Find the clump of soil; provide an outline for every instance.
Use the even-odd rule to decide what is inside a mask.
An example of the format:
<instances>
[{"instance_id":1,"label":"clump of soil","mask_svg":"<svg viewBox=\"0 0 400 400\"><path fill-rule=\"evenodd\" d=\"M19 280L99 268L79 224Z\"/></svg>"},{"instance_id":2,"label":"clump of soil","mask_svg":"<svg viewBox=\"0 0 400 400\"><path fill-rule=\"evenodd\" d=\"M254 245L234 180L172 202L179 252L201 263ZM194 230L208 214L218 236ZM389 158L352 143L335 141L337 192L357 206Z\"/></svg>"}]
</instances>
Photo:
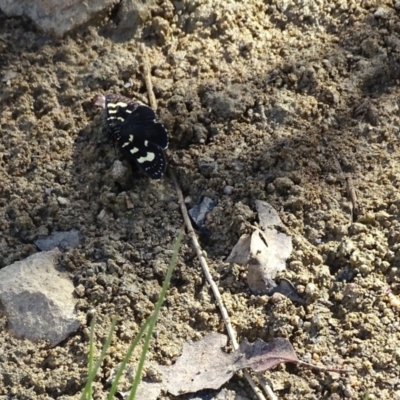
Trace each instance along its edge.
<instances>
[{"instance_id":1,"label":"clump of soil","mask_svg":"<svg viewBox=\"0 0 400 400\"><path fill-rule=\"evenodd\" d=\"M151 7L152 17L130 35L111 18L58 40L40 33L25 20L0 17L1 112L0 117L0 204L1 210L0 267L37 252L33 241L54 231L79 230L84 240L78 248L65 252L61 265L80 289L79 312L97 315L96 346L100 348L114 314L120 318L113 346L102 367L100 379L95 384L95 399L103 399L109 388L107 378L123 356L139 326L152 311L170 259L172 244L182 223L173 184L167 175L161 182L152 181L128 164L104 137L103 120L90 103L96 93L117 92L129 97L146 94L141 72L139 44L144 42L149 53L160 121L169 129L171 141L168 156L191 207L205 195L218 202L204 225L213 235L201 239L239 338L268 340L280 336L290 339L300 359L332 366L344 365L355 372L341 376L283 365L267 374L279 399L400 399L398 383L400 327L399 310L400 149L398 144L399 110L399 14L390 2L288 2L255 0L244 2L199 0L195 3L160 1ZM88 324L58 347L49 350L45 344L15 340L6 330L6 318L2 318L0 342L0 394L27 399L77 399L87 374ZM266 200L277 210L293 240L293 253L282 277L289 279L306 302L298 305L287 299L277 302L251 294L246 284L246 267L230 266L224 261L240 236L243 222L254 223L255 199ZM222 320L187 239L180 250L180 256L148 359L167 365L178 357L184 343L212 332L224 332ZM234 379L228 386L229 392L252 398L251 391ZM351 176L359 208L356 213L348 194L346 176ZM115 159L120 159L128 171L116 180L111 172Z\"/></svg>"}]
</instances>

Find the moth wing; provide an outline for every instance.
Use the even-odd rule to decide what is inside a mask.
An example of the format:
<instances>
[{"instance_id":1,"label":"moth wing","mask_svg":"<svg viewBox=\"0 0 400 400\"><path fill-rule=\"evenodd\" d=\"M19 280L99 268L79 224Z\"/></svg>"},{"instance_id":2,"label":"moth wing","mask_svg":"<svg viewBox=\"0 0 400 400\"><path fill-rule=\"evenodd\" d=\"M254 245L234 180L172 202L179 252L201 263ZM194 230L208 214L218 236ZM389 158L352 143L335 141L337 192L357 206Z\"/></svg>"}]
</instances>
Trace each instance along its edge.
<instances>
[{"instance_id":1,"label":"moth wing","mask_svg":"<svg viewBox=\"0 0 400 400\"><path fill-rule=\"evenodd\" d=\"M155 121L155 119L150 119L144 120L140 118L136 118L136 114L137 110L136 109L121 127L120 131L121 137L126 137L132 134L139 139L150 142L158 146L164 150L168 148L168 134L166 128L162 124ZM146 106L152 112L155 118L154 111ZM147 115L150 116L150 113L146 110ZM141 109L141 106L137 107Z\"/></svg>"},{"instance_id":2,"label":"moth wing","mask_svg":"<svg viewBox=\"0 0 400 400\"><path fill-rule=\"evenodd\" d=\"M157 180L161 179L167 168L167 161L163 149L157 145L153 143L133 135L129 135L125 140L120 142L123 153L130 161L134 161L143 171L153 179Z\"/></svg>"}]
</instances>

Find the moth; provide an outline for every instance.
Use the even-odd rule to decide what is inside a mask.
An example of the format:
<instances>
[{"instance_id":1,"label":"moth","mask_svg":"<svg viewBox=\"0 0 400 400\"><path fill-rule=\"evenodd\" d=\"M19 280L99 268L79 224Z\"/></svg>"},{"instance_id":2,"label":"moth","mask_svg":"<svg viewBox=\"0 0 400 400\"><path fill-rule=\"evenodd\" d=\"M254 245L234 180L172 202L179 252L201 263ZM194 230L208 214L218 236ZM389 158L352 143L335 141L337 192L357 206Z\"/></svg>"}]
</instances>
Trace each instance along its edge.
<instances>
[{"instance_id":1,"label":"moth","mask_svg":"<svg viewBox=\"0 0 400 400\"><path fill-rule=\"evenodd\" d=\"M164 152L168 147L168 133L164 126L156 120L156 115L153 109L136 101L123 96L119 94L108 94L105 96L99 95L95 97L94 104L106 109L106 120L108 131L108 135L112 140L116 141L125 157L130 161L135 163L151 178L157 180L162 179L167 167L167 162Z\"/></svg>"}]
</instances>

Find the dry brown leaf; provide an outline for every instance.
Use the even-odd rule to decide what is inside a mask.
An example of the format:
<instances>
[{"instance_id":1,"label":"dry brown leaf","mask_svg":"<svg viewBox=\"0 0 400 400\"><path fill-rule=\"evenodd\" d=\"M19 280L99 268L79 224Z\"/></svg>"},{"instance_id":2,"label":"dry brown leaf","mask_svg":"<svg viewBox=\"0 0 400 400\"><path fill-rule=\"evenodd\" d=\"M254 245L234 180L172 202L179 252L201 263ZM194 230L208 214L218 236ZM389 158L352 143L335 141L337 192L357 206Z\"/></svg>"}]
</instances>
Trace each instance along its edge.
<instances>
[{"instance_id":1,"label":"dry brown leaf","mask_svg":"<svg viewBox=\"0 0 400 400\"><path fill-rule=\"evenodd\" d=\"M251 235L247 234L243 234L238 241L232 250L226 261L229 263L233 263L241 265L245 265L248 264L250 257L250 247Z\"/></svg>"},{"instance_id":2,"label":"dry brown leaf","mask_svg":"<svg viewBox=\"0 0 400 400\"><path fill-rule=\"evenodd\" d=\"M268 203L264 201L259 200L255 200L255 204L258 215L260 227L264 230L273 227L285 227L281 220L277 211Z\"/></svg>"},{"instance_id":3,"label":"dry brown leaf","mask_svg":"<svg viewBox=\"0 0 400 400\"><path fill-rule=\"evenodd\" d=\"M291 237L276 229L276 227L284 227L276 210L270 205L264 201L256 200L256 207L259 214L260 225L263 230L255 228L251 235L247 234L242 235L227 259L227 262L248 266L248 271L247 278L249 286L253 293L260 294L270 294L276 285L274 279L278 273L286 268L286 260L290 255L292 251L292 242Z\"/></svg>"},{"instance_id":4,"label":"dry brown leaf","mask_svg":"<svg viewBox=\"0 0 400 400\"><path fill-rule=\"evenodd\" d=\"M162 384L155 382L147 382L142 380L139 385L138 390L135 397L135 400L156 400L159 398L162 388ZM128 399L130 394L130 390L125 392L118 392L118 394L123 400Z\"/></svg>"},{"instance_id":5,"label":"dry brown leaf","mask_svg":"<svg viewBox=\"0 0 400 400\"><path fill-rule=\"evenodd\" d=\"M199 341L192 343L185 343L181 354L174 365L168 367L160 365L159 370L164 378L164 386L169 393L176 396L183 393L196 392L203 389L217 389L230 379L236 371L231 365L230 355L225 353L220 349L227 345L227 336L216 333L212 333L207 335Z\"/></svg>"},{"instance_id":6,"label":"dry brown leaf","mask_svg":"<svg viewBox=\"0 0 400 400\"><path fill-rule=\"evenodd\" d=\"M239 369L246 368L250 368L256 371L262 371L271 369L283 362L288 362L297 363L299 360L290 342L284 338L277 338L268 343L266 343L260 339L257 340L253 343L249 343L246 338L241 344L237 354L242 358L237 360L235 364Z\"/></svg>"},{"instance_id":7,"label":"dry brown leaf","mask_svg":"<svg viewBox=\"0 0 400 400\"><path fill-rule=\"evenodd\" d=\"M170 393L175 396L186 393L207 389L217 389L230 379L235 372L244 368L250 368L256 371L268 370L286 362L295 363L311 368L316 368L322 370L332 370L336 372L347 372L347 370L329 369L308 364L299 360L290 342L284 338L276 338L268 344L259 339L255 343L250 343L245 339L240 345L239 349L230 354L225 353L220 349L227 344L227 336L216 333L211 333L199 341L194 343L184 345L182 353L174 365L168 367L159 365L158 369L163 377L163 386Z\"/></svg>"}]
</instances>

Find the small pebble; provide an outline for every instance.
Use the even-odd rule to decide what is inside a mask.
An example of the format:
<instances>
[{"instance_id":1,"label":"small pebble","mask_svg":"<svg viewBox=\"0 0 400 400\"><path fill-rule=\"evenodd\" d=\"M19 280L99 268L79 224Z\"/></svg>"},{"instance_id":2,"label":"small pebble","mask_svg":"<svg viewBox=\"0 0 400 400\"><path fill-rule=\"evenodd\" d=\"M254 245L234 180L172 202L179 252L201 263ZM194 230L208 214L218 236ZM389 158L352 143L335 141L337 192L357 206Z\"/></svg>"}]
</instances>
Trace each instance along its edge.
<instances>
[{"instance_id":1,"label":"small pebble","mask_svg":"<svg viewBox=\"0 0 400 400\"><path fill-rule=\"evenodd\" d=\"M319 387L319 381L316 379L312 379L309 381L309 385L311 388L315 388L314 389Z\"/></svg>"},{"instance_id":2,"label":"small pebble","mask_svg":"<svg viewBox=\"0 0 400 400\"><path fill-rule=\"evenodd\" d=\"M132 201L128 195L125 196L126 202L126 206L128 210L130 210L134 208L134 205Z\"/></svg>"},{"instance_id":3,"label":"small pebble","mask_svg":"<svg viewBox=\"0 0 400 400\"><path fill-rule=\"evenodd\" d=\"M232 194L234 188L231 186L228 185L224 187L224 194L228 195Z\"/></svg>"},{"instance_id":4,"label":"small pebble","mask_svg":"<svg viewBox=\"0 0 400 400\"><path fill-rule=\"evenodd\" d=\"M400 307L400 300L395 295L391 294L389 298L390 298L390 305L395 308L399 309Z\"/></svg>"},{"instance_id":5,"label":"small pebble","mask_svg":"<svg viewBox=\"0 0 400 400\"><path fill-rule=\"evenodd\" d=\"M129 79L124 85L125 88L128 88L133 86L133 82L131 78L129 78Z\"/></svg>"},{"instance_id":6,"label":"small pebble","mask_svg":"<svg viewBox=\"0 0 400 400\"><path fill-rule=\"evenodd\" d=\"M57 200L59 204L64 206L68 204L69 203L68 199L67 199L63 197L59 196L58 198L57 196Z\"/></svg>"},{"instance_id":7,"label":"small pebble","mask_svg":"<svg viewBox=\"0 0 400 400\"><path fill-rule=\"evenodd\" d=\"M305 293L308 295L313 295L316 289L316 285L312 283L308 283L305 288Z\"/></svg>"},{"instance_id":8,"label":"small pebble","mask_svg":"<svg viewBox=\"0 0 400 400\"><path fill-rule=\"evenodd\" d=\"M375 11L374 16L374 17L379 18L381 18L385 19L389 17L391 13L391 11L389 8L381 7L380 7Z\"/></svg>"},{"instance_id":9,"label":"small pebble","mask_svg":"<svg viewBox=\"0 0 400 400\"><path fill-rule=\"evenodd\" d=\"M337 179L336 177L331 174L328 174L326 178L326 182L330 184L336 183Z\"/></svg>"},{"instance_id":10,"label":"small pebble","mask_svg":"<svg viewBox=\"0 0 400 400\"><path fill-rule=\"evenodd\" d=\"M290 319L290 324L295 327L297 328L299 325L300 321L300 317L296 315L293 315Z\"/></svg>"},{"instance_id":11,"label":"small pebble","mask_svg":"<svg viewBox=\"0 0 400 400\"><path fill-rule=\"evenodd\" d=\"M121 161L117 160L113 163L113 165L111 170L111 174L114 179L119 179L124 175L127 170L127 166L126 168Z\"/></svg>"},{"instance_id":12,"label":"small pebble","mask_svg":"<svg viewBox=\"0 0 400 400\"><path fill-rule=\"evenodd\" d=\"M106 213L105 209L102 209L98 215L97 214L97 219L100 221L104 219L106 215Z\"/></svg>"},{"instance_id":13,"label":"small pebble","mask_svg":"<svg viewBox=\"0 0 400 400\"><path fill-rule=\"evenodd\" d=\"M276 189L274 184L273 183L269 183L267 186L267 190L269 193L273 193L275 190Z\"/></svg>"},{"instance_id":14,"label":"small pebble","mask_svg":"<svg viewBox=\"0 0 400 400\"><path fill-rule=\"evenodd\" d=\"M74 289L76 294L80 297L83 297L85 294L85 287L81 284L80 284Z\"/></svg>"},{"instance_id":15,"label":"small pebble","mask_svg":"<svg viewBox=\"0 0 400 400\"><path fill-rule=\"evenodd\" d=\"M371 271L372 273L372 267L366 264L361 264L359 267L360 273L364 275L366 275L370 273Z\"/></svg>"},{"instance_id":16,"label":"small pebble","mask_svg":"<svg viewBox=\"0 0 400 400\"><path fill-rule=\"evenodd\" d=\"M277 292L270 297L270 299L271 303L276 304L280 302L285 300L287 298L284 295Z\"/></svg>"}]
</instances>

